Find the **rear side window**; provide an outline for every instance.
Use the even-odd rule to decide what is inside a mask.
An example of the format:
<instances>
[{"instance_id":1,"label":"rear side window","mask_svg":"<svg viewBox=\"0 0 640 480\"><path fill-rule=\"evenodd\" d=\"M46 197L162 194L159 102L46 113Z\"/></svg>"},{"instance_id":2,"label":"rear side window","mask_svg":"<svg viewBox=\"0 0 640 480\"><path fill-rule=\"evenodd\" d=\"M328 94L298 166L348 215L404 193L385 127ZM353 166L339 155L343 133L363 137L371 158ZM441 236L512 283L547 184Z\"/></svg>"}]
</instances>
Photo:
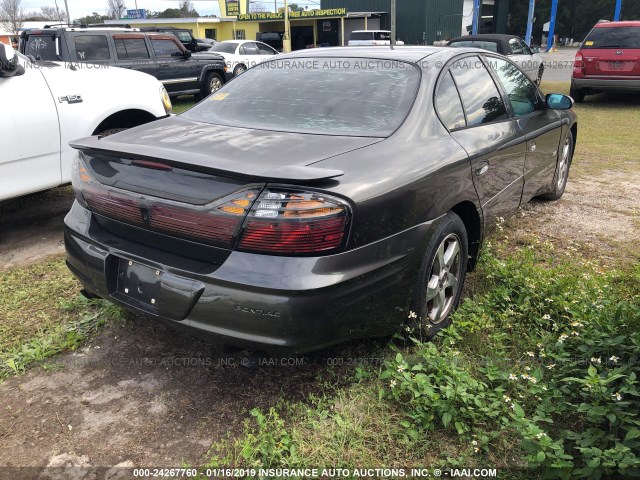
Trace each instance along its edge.
<instances>
[{"instance_id":1,"label":"rear side window","mask_svg":"<svg viewBox=\"0 0 640 480\"><path fill-rule=\"evenodd\" d=\"M366 41L371 40L373 40L373 33L371 32L352 32L350 36L350 40L362 41L362 40Z\"/></svg>"},{"instance_id":2,"label":"rear side window","mask_svg":"<svg viewBox=\"0 0 640 480\"><path fill-rule=\"evenodd\" d=\"M388 32L375 32L374 35L374 40L381 41L390 41L391 37L390 33Z\"/></svg>"},{"instance_id":3,"label":"rear side window","mask_svg":"<svg viewBox=\"0 0 640 480\"><path fill-rule=\"evenodd\" d=\"M459 90L467 117L468 126L472 126L502 120L507 118L506 108L498 89L489 73L478 56L464 58L452 65L451 71Z\"/></svg>"},{"instance_id":4,"label":"rear side window","mask_svg":"<svg viewBox=\"0 0 640 480\"><path fill-rule=\"evenodd\" d=\"M111 56L108 44L107 37L103 35L83 35L79 36L76 36L74 40L75 43L76 57L78 61L92 61L109 60Z\"/></svg>"},{"instance_id":5,"label":"rear side window","mask_svg":"<svg viewBox=\"0 0 640 480\"><path fill-rule=\"evenodd\" d=\"M585 41L582 48L590 49L601 48L617 48L640 49L640 27L605 27L603 28L594 28Z\"/></svg>"},{"instance_id":6,"label":"rear side window","mask_svg":"<svg viewBox=\"0 0 640 480\"><path fill-rule=\"evenodd\" d=\"M457 89L450 72L446 72L441 79L438 88L436 95L436 107L442 121L449 130L465 127L466 123L462 105Z\"/></svg>"},{"instance_id":7,"label":"rear side window","mask_svg":"<svg viewBox=\"0 0 640 480\"><path fill-rule=\"evenodd\" d=\"M248 42L243 44L240 48L241 52L239 53L246 55L259 55L260 53L255 43L251 42Z\"/></svg>"},{"instance_id":8,"label":"rear side window","mask_svg":"<svg viewBox=\"0 0 640 480\"><path fill-rule=\"evenodd\" d=\"M38 60L58 60L56 52L56 41L53 35L29 35L25 41L24 54L31 55Z\"/></svg>"},{"instance_id":9,"label":"rear side window","mask_svg":"<svg viewBox=\"0 0 640 480\"><path fill-rule=\"evenodd\" d=\"M146 59L150 57L148 49L145 40L142 38L118 38L114 37L114 41L116 46L116 51L119 59Z\"/></svg>"}]
</instances>

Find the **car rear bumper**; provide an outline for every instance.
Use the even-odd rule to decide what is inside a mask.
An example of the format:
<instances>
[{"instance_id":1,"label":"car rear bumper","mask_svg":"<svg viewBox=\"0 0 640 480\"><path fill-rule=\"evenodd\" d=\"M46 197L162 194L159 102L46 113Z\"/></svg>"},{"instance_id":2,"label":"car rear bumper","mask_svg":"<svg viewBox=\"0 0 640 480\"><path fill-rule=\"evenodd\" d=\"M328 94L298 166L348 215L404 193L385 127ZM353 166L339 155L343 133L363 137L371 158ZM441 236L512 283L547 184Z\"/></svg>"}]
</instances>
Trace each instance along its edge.
<instances>
[{"instance_id":1,"label":"car rear bumper","mask_svg":"<svg viewBox=\"0 0 640 480\"><path fill-rule=\"evenodd\" d=\"M602 77L574 78L572 80L573 87L577 89L589 89L611 91L640 91L640 77L632 77L627 79L613 78L604 76Z\"/></svg>"},{"instance_id":2,"label":"car rear bumper","mask_svg":"<svg viewBox=\"0 0 640 480\"><path fill-rule=\"evenodd\" d=\"M68 266L89 292L110 300L130 310L201 333L217 344L239 346L274 352L284 350L298 353L317 349L352 338L384 336L394 333L404 322L423 253L433 222L427 222L392 236L357 249L323 257L287 257L231 252L219 266L177 256L154 247L119 237L102 228L91 213L76 202L65 219L65 243ZM141 303L122 294L122 287L117 285L123 263L143 266L157 276L158 283L153 305Z\"/></svg>"}]
</instances>

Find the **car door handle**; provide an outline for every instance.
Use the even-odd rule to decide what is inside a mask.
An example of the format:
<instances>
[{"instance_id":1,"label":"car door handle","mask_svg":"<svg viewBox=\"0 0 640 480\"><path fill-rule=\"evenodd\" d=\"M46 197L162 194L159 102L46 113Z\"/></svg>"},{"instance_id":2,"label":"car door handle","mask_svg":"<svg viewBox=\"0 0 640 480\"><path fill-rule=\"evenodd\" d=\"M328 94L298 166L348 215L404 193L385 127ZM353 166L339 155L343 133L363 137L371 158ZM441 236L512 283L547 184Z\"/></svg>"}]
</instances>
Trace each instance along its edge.
<instances>
[{"instance_id":1,"label":"car door handle","mask_svg":"<svg viewBox=\"0 0 640 480\"><path fill-rule=\"evenodd\" d=\"M476 166L476 167L475 171L476 175L480 176L486 174L489 169L489 163L485 161L480 163Z\"/></svg>"}]
</instances>

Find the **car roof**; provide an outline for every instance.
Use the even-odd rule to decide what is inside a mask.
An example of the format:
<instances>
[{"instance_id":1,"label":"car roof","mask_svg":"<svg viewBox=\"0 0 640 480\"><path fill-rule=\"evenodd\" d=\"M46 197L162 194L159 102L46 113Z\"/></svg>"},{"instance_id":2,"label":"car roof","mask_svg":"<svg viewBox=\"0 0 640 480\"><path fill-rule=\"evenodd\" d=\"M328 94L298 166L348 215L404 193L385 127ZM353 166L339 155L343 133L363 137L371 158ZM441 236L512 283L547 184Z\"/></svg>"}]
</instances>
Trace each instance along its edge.
<instances>
[{"instance_id":1,"label":"car roof","mask_svg":"<svg viewBox=\"0 0 640 480\"><path fill-rule=\"evenodd\" d=\"M640 20L636 20L632 21L628 21L606 22L601 22L595 25L595 28L609 28L632 27L640 27Z\"/></svg>"},{"instance_id":2,"label":"car roof","mask_svg":"<svg viewBox=\"0 0 640 480\"><path fill-rule=\"evenodd\" d=\"M470 35L458 37L451 39L448 43L459 41L488 41L503 42L514 38L519 39L521 38L515 35L499 34L478 34L474 35Z\"/></svg>"},{"instance_id":3,"label":"car roof","mask_svg":"<svg viewBox=\"0 0 640 480\"><path fill-rule=\"evenodd\" d=\"M289 58L324 57L373 58L411 62L417 62L426 57L435 53L449 51L451 56L459 54L467 49L426 46L396 46L392 48L388 46L360 46L356 47L342 47L322 48L298 50L285 55ZM479 51L481 50L469 48L469 51Z\"/></svg>"}]
</instances>

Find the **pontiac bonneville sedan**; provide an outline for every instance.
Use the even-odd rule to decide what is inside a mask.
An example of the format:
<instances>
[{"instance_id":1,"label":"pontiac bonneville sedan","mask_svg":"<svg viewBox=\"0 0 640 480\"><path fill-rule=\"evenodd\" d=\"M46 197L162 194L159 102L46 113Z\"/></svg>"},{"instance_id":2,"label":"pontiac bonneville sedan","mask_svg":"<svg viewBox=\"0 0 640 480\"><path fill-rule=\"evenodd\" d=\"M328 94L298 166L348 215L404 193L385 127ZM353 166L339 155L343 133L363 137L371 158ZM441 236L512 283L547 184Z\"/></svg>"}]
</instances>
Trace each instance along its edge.
<instances>
[{"instance_id":1,"label":"pontiac bonneville sedan","mask_svg":"<svg viewBox=\"0 0 640 480\"><path fill-rule=\"evenodd\" d=\"M508 58L479 49L420 47L354 47L298 52L268 61L247 71L183 114L103 138L96 136L72 142L78 152L73 181L76 200L66 219L65 239L68 265L89 294L106 298L131 310L207 336L219 344L246 347L269 352L283 350L301 352L317 349L348 339L391 335L407 322L410 311L416 312L420 325L431 336L447 325L461 295L466 272L472 269L486 230L497 218L509 216L535 196L553 201L563 195L577 138L577 122L571 98L557 94L545 95Z\"/></svg>"}]
</instances>

